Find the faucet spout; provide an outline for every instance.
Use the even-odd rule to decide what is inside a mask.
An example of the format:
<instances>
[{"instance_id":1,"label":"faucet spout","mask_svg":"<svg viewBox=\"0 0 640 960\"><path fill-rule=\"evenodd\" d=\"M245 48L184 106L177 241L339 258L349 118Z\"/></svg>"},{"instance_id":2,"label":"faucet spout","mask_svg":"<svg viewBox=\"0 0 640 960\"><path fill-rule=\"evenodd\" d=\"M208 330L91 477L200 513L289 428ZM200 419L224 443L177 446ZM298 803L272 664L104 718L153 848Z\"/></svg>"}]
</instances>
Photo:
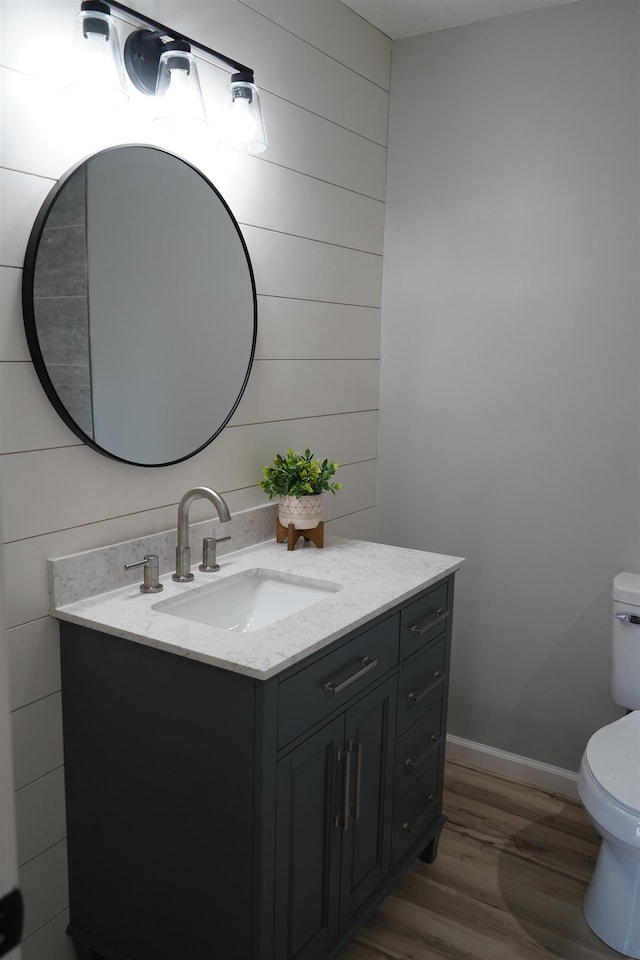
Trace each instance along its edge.
<instances>
[{"instance_id":1,"label":"faucet spout","mask_svg":"<svg viewBox=\"0 0 640 960\"><path fill-rule=\"evenodd\" d=\"M181 499L178 506L176 561L176 571L171 579L181 582L191 581L195 577L190 571L189 521L189 513L192 503L198 499L208 499L215 508L221 522L228 522L232 519L228 506L220 494L208 487L195 487L186 492Z\"/></svg>"}]
</instances>

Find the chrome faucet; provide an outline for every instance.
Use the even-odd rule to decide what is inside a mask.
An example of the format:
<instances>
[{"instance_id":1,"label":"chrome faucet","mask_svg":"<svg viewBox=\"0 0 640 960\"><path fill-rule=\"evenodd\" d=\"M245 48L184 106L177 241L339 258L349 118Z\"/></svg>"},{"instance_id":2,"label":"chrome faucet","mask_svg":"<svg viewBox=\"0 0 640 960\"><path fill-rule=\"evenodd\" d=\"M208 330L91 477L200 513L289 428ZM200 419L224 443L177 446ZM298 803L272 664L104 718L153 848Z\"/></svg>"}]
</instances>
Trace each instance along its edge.
<instances>
[{"instance_id":1,"label":"chrome faucet","mask_svg":"<svg viewBox=\"0 0 640 960\"><path fill-rule=\"evenodd\" d=\"M198 499L208 499L216 509L220 522L228 522L232 519L228 507L222 496L212 489L205 487L195 487L185 493L178 505L177 539L176 556L176 572L171 576L174 581L185 582L193 580L194 576L190 571L189 520L189 512L191 504Z\"/></svg>"}]
</instances>

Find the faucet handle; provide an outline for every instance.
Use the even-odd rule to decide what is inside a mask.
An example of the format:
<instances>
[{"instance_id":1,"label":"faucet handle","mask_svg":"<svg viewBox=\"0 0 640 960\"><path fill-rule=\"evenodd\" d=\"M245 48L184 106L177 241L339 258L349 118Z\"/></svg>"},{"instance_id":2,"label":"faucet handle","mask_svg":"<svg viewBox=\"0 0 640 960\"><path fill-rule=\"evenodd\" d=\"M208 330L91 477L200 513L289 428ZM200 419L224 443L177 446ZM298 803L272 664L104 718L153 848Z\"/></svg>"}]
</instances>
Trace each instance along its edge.
<instances>
[{"instance_id":1,"label":"faucet handle","mask_svg":"<svg viewBox=\"0 0 640 960\"><path fill-rule=\"evenodd\" d=\"M199 570L203 572L217 572L221 566L217 563L216 556L216 546L217 542L225 541L231 539L230 535L216 539L215 537L205 537L202 542L203 552L203 557L202 562L199 566Z\"/></svg>"},{"instance_id":2,"label":"faucet handle","mask_svg":"<svg viewBox=\"0 0 640 960\"><path fill-rule=\"evenodd\" d=\"M154 554L144 556L143 560L133 562L124 564L125 571L142 565L144 568L144 579L142 584L140 584L140 591L144 593L155 593L163 591L163 585L159 581L159 556Z\"/></svg>"}]
</instances>

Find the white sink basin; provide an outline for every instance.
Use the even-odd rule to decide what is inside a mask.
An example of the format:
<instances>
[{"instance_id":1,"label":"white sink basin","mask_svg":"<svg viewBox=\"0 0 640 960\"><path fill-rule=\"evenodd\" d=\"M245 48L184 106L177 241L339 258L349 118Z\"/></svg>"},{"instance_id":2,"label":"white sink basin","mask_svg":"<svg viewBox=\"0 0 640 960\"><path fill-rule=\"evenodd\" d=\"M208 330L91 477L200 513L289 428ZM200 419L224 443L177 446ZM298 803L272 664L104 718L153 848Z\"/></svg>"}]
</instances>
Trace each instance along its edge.
<instances>
[{"instance_id":1,"label":"white sink basin","mask_svg":"<svg viewBox=\"0 0 640 960\"><path fill-rule=\"evenodd\" d=\"M153 604L153 609L166 614L216 627L245 633L254 631L303 609L340 590L342 586L332 582L285 574L260 568L254 568L185 592L175 597L168 598Z\"/></svg>"}]
</instances>

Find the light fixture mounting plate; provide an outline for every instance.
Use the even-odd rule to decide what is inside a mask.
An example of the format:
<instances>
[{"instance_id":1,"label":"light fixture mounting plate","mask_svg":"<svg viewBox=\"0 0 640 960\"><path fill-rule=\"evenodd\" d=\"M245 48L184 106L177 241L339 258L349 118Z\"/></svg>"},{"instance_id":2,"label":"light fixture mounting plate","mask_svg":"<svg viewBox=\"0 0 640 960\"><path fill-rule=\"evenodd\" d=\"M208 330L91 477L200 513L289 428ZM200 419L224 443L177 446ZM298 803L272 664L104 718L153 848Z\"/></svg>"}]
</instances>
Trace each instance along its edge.
<instances>
[{"instance_id":1,"label":"light fixture mounting plate","mask_svg":"<svg viewBox=\"0 0 640 960\"><path fill-rule=\"evenodd\" d=\"M124 60L127 73L135 87L141 92L147 95L155 95L159 60L165 45L161 39L162 35L155 31L140 29L130 34L125 41L124 52Z\"/></svg>"}]
</instances>

